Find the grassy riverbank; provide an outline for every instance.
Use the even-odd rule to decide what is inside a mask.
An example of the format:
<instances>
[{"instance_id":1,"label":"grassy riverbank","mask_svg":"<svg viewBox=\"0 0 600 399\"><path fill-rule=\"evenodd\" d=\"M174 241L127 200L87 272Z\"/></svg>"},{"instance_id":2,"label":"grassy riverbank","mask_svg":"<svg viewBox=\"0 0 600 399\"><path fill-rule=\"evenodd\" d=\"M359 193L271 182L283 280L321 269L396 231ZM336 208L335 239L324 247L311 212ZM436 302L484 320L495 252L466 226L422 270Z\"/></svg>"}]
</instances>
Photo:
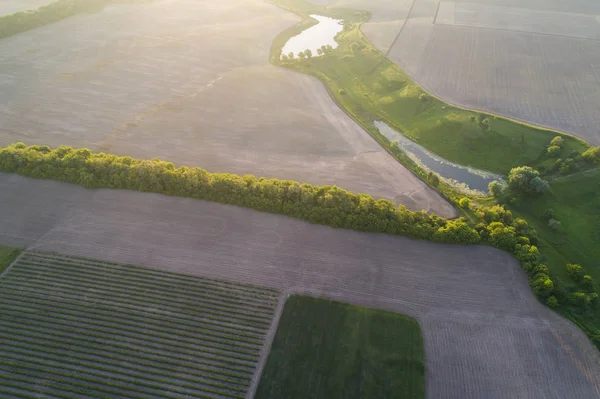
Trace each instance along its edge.
<instances>
[{"instance_id":1,"label":"grassy riverbank","mask_svg":"<svg viewBox=\"0 0 600 399\"><path fill-rule=\"evenodd\" d=\"M273 3L307 18L298 26L284 31L274 42L271 59L274 63L316 76L324 82L337 102L356 120L368 124L377 119L384 120L390 125L403 132L406 136L446 159L459 164L505 174L516 165L528 164L534 167L544 162L546 148L551 139L559 134L564 138L566 151L582 151L589 147L584 141L569 135L517 122L506 118L459 108L446 103L427 92L413 81L394 63L388 59L367 40L360 30L361 23L369 19L368 12L343 9L334 9L313 5L303 0L274 0ZM309 14L317 14L344 19L346 27L336 38L339 44L335 52L322 57L286 62L280 60L280 48L288 39L310 23Z\"/></svg>"},{"instance_id":2,"label":"grassy riverbank","mask_svg":"<svg viewBox=\"0 0 600 399\"><path fill-rule=\"evenodd\" d=\"M398 160L430 184L424 171L399 150L390 148L389 141L383 137L373 125L373 121L380 120L395 128L417 143L453 162L507 175L512 167L527 165L547 171L555 161L547 155L548 144L556 136L562 136L561 157L583 152L590 147L588 143L567 134L533 126L498 116L456 107L446 103L427 92L413 81L394 63L389 60L370 43L361 32L360 25L369 19L368 13L354 10L328 8L314 5L303 0L273 0L274 4L303 16L302 23L283 32L273 42L271 60L274 64L300 71L319 78L337 103L344 110ZM599 243L600 207L597 197L599 176L598 170L591 170L574 176L551 182L551 191L543 196L512 201L505 199L516 216L523 216L538 232L541 261L548 266L556 287L556 295L560 301L557 310L580 325L590 335L600 328L600 307L589 300L599 290L596 284L586 290L587 301L577 303L572 294L582 291L581 286L573 282L566 272L566 263L579 263L596 281L600 281ZM281 48L289 38L313 23L310 13L345 19L345 29L335 37L339 45L336 50L323 56L300 60L281 60ZM558 230L550 228L541 214L547 209L553 209L563 225ZM438 189L456 204L459 198L465 195L442 183ZM478 219L472 212L462 209L463 215L474 224ZM492 205L494 201L477 199L476 202Z\"/></svg>"}]
</instances>

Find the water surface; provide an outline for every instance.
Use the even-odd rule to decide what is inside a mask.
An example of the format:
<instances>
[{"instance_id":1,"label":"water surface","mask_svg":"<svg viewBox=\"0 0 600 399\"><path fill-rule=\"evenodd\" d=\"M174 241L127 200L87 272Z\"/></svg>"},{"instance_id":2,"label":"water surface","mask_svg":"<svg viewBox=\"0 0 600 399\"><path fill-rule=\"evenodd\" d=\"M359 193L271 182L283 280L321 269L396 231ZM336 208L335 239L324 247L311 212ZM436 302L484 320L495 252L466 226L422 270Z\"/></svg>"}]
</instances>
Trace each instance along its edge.
<instances>
[{"instance_id":1,"label":"water surface","mask_svg":"<svg viewBox=\"0 0 600 399\"><path fill-rule=\"evenodd\" d=\"M457 183L462 186L466 186L467 189L487 193L489 183L495 180L502 182L501 176L493 173L456 164L442 158L407 138L383 122L375 121L374 123L382 135L391 141L397 140L399 148L405 152L408 156L420 165L423 169L437 173L442 178L452 184Z\"/></svg>"},{"instance_id":2,"label":"water surface","mask_svg":"<svg viewBox=\"0 0 600 399\"><path fill-rule=\"evenodd\" d=\"M319 22L299 34L289 39L284 46L281 53L287 55L292 51L296 58L300 52L310 49L313 56L317 56L317 50L323 46L331 46L335 49L338 45L334 38L343 28L343 20L334 19L329 17L314 15L309 16Z\"/></svg>"}]
</instances>

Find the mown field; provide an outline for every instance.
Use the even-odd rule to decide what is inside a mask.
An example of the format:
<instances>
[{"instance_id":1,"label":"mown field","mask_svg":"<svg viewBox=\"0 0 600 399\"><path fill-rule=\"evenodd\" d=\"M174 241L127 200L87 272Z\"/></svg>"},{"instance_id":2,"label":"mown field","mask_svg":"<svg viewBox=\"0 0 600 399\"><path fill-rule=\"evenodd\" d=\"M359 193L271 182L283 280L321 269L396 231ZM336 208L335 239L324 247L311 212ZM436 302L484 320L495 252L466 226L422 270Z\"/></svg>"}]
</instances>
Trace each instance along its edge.
<instances>
[{"instance_id":1,"label":"mown field","mask_svg":"<svg viewBox=\"0 0 600 399\"><path fill-rule=\"evenodd\" d=\"M277 300L277 291L249 286L140 268L132 266L40 252L27 252L0 282L0 397L77 397L244 398L254 372L266 332L270 326Z\"/></svg>"},{"instance_id":2,"label":"mown field","mask_svg":"<svg viewBox=\"0 0 600 399\"><path fill-rule=\"evenodd\" d=\"M418 323L413 319L396 313L309 297L293 296L287 300L271 350L256 395L256 399L304 399L309 397L314 399L357 398L407 398L416 399L425 397L425 372L423 342Z\"/></svg>"}]
</instances>

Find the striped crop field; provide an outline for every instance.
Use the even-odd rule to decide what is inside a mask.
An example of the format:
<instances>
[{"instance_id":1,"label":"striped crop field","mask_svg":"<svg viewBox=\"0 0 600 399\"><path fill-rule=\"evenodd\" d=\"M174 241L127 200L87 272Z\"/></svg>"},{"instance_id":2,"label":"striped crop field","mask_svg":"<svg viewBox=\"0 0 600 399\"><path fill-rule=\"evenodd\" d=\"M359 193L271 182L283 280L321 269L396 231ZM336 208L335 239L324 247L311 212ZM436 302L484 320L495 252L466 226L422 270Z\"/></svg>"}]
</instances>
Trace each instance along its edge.
<instances>
[{"instance_id":1,"label":"striped crop field","mask_svg":"<svg viewBox=\"0 0 600 399\"><path fill-rule=\"evenodd\" d=\"M276 306L278 293L274 290L204 278L186 276L132 266L40 252L27 252L0 279L0 397L107 398L244 398L252 380L265 337L270 327Z\"/></svg>"}]
</instances>

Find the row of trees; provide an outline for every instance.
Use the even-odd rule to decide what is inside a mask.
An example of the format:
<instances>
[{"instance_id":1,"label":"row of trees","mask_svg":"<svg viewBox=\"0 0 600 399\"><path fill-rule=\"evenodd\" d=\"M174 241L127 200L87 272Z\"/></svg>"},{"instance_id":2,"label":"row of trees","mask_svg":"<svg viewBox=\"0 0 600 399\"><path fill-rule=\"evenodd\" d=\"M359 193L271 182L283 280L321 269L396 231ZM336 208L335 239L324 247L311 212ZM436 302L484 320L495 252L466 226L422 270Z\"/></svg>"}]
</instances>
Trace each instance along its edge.
<instances>
[{"instance_id":1,"label":"row of trees","mask_svg":"<svg viewBox=\"0 0 600 399\"><path fill-rule=\"evenodd\" d=\"M464 219L448 220L424 211L412 212L385 199L376 199L366 194L355 194L334 186L314 186L293 181L259 178L249 175L243 176L221 173L210 173L200 168L176 167L171 163L158 160L137 160L130 157L121 157L63 146L53 150L46 146L26 146L21 142L0 150L0 171L17 173L32 177L57 180L81 185L90 188L109 188L128 189L201 199L242 206L262 211L283 214L315 223L364 231L400 235L443 243L466 244L475 244L485 240L498 248L514 253L529 273L535 293L542 298L550 298L554 285L544 265L540 265L535 232L523 219L513 217L510 211L499 205L489 207L479 206L473 210L482 223L472 228ZM462 201L461 205L466 208L472 207L468 201Z\"/></svg>"},{"instance_id":2,"label":"row of trees","mask_svg":"<svg viewBox=\"0 0 600 399\"><path fill-rule=\"evenodd\" d=\"M82 12L99 9L114 0L57 0L33 10L6 15L0 17L0 38L6 37L31 29L59 21Z\"/></svg>"}]
</instances>

